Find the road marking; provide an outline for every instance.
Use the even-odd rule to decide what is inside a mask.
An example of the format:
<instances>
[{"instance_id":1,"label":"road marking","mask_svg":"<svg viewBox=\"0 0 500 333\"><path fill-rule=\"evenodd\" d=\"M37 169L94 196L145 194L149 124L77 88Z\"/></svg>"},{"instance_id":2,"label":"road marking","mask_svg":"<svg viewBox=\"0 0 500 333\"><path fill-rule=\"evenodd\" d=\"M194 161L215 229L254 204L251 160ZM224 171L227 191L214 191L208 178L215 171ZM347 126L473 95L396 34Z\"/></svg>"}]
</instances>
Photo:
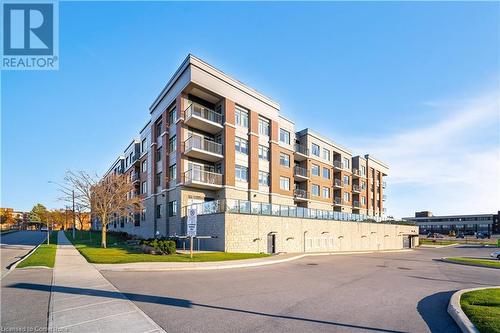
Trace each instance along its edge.
<instances>
[{"instance_id":1,"label":"road marking","mask_svg":"<svg viewBox=\"0 0 500 333\"><path fill-rule=\"evenodd\" d=\"M100 305L114 302L123 301L125 301L122 299L118 299L114 300L110 300L97 303L95 303L79 306L74 307L62 310L52 312L53 314L68 311L78 309Z\"/></svg>"},{"instance_id":2,"label":"road marking","mask_svg":"<svg viewBox=\"0 0 500 333\"><path fill-rule=\"evenodd\" d=\"M118 316L126 314L136 313L135 309L131 311L129 311L121 313L110 315L94 319L81 322L74 324L69 325L60 327L56 329L60 330L71 327L89 323L112 317Z\"/></svg>"}]
</instances>

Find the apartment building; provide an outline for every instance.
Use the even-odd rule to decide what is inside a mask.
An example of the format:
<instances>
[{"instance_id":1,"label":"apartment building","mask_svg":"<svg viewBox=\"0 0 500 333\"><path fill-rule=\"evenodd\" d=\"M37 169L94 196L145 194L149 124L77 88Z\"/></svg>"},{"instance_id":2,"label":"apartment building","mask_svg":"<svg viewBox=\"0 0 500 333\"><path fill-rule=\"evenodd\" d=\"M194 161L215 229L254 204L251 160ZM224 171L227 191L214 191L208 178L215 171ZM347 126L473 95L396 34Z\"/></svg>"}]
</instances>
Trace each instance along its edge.
<instances>
[{"instance_id":1,"label":"apartment building","mask_svg":"<svg viewBox=\"0 0 500 333\"><path fill-rule=\"evenodd\" d=\"M148 237L155 235L172 236L184 235L186 207L200 207L199 216L233 212L294 218L358 221L381 221L385 213L384 177L388 175L388 166L370 155L353 156L351 151L310 129L296 131L294 122L280 114L279 104L192 55L188 55L149 108L150 120L141 130L138 138L129 145L107 172L124 173L137 185L133 195L140 195L144 200L144 212L127 220L114 221L110 228ZM215 248L227 250L227 235L217 226L207 222L205 234L218 237ZM222 229L226 230L223 216L222 223ZM215 234L221 232L225 235L220 237Z\"/></svg>"}]
</instances>

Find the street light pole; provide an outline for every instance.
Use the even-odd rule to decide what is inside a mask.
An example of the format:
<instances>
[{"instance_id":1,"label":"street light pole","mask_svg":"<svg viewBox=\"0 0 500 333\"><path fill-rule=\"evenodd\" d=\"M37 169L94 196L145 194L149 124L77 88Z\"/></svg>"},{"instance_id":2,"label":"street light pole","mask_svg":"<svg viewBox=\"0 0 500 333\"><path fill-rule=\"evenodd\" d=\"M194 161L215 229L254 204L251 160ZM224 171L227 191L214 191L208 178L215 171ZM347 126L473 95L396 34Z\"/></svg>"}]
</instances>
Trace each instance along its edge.
<instances>
[{"instance_id":1,"label":"street light pole","mask_svg":"<svg viewBox=\"0 0 500 333\"><path fill-rule=\"evenodd\" d=\"M75 238L76 221L75 218L75 193L73 189L72 192L72 196L73 212L73 229L72 234L74 240Z\"/></svg>"}]
</instances>

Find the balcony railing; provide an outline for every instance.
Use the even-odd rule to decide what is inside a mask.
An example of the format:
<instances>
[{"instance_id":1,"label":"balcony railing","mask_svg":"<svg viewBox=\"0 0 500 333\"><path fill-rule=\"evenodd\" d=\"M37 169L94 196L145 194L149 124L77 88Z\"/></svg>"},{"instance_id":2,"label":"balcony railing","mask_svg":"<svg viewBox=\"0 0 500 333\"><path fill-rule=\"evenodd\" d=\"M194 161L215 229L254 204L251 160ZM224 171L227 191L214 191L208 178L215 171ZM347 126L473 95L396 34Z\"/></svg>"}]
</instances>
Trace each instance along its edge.
<instances>
[{"instance_id":1,"label":"balcony railing","mask_svg":"<svg viewBox=\"0 0 500 333\"><path fill-rule=\"evenodd\" d=\"M139 180L139 173L137 172L133 172L135 173L131 173L130 178L131 182L134 182Z\"/></svg>"},{"instance_id":2,"label":"balcony railing","mask_svg":"<svg viewBox=\"0 0 500 333\"><path fill-rule=\"evenodd\" d=\"M336 197L335 199L334 197L334 204L337 205L341 205L342 203L342 199L340 197Z\"/></svg>"},{"instance_id":3,"label":"balcony railing","mask_svg":"<svg viewBox=\"0 0 500 333\"><path fill-rule=\"evenodd\" d=\"M387 197L386 195L383 195L382 198L383 201L386 201Z\"/></svg>"},{"instance_id":4,"label":"balcony railing","mask_svg":"<svg viewBox=\"0 0 500 333\"><path fill-rule=\"evenodd\" d=\"M194 103L191 103L185 111L185 118L187 119L193 116L197 116L206 120L217 123L218 124L222 124L222 115L212 110L198 104Z\"/></svg>"},{"instance_id":5,"label":"balcony railing","mask_svg":"<svg viewBox=\"0 0 500 333\"><path fill-rule=\"evenodd\" d=\"M387 185L385 181L383 181L382 184L382 188L385 189Z\"/></svg>"},{"instance_id":6,"label":"balcony railing","mask_svg":"<svg viewBox=\"0 0 500 333\"><path fill-rule=\"evenodd\" d=\"M192 135L192 136L188 138L185 142L185 150L196 149L215 154L220 155L223 153L222 144L212 141L206 139L201 136L197 135Z\"/></svg>"},{"instance_id":7,"label":"balcony railing","mask_svg":"<svg viewBox=\"0 0 500 333\"><path fill-rule=\"evenodd\" d=\"M184 178L185 182L194 182L201 183L209 185L222 186L222 174L196 169L190 169L184 173Z\"/></svg>"},{"instance_id":8,"label":"balcony railing","mask_svg":"<svg viewBox=\"0 0 500 333\"><path fill-rule=\"evenodd\" d=\"M343 169L343 165L341 161L335 160L333 162L334 168L339 169Z\"/></svg>"},{"instance_id":9,"label":"balcony railing","mask_svg":"<svg viewBox=\"0 0 500 333\"><path fill-rule=\"evenodd\" d=\"M359 185L353 185L353 191L356 192L360 192L361 190Z\"/></svg>"},{"instance_id":10,"label":"balcony railing","mask_svg":"<svg viewBox=\"0 0 500 333\"><path fill-rule=\"evenodd\" d=\"M305 168L301 167L297 165L294 168L294 175L297 176L308 178L308 170Z\"/></svg>"},{"instance_id":11,"label":"balcony railing","mask_svg":"<svg viewBox=\"0 0 500 333\"><path fill-rule=\"evenodd\" d=\"M337 187L343 187L342 182L340 179L334 179L334 186Z\"/></svg>"},{"instance_id":12,"label":"balcony railing","mask_svg":"<svg viewBox=\"0 0 500 333\"><path fill-rule=\"evenodd\" d=\"M294 197L296 198L303 199L307 199L308 195L308 192L302 189L294 189Z\"/></svg>"},{"instance_id":13,"label":"balcony railing","mask_svg":"<svg viewBox=\"0 0 500 333\"><path fill-rule=\"evenodd\" d=\"M183 207L183 213L185 217L187 212L187 208L196 209L198 215L202 215L222 213L261 215L300 218L343 221L372 222L380 222L384 221L381 217L361 214L355 214L326 210L313 209L304 207L281 205L233 199L221 199ZM388 220L386 223L390 223Z\"/></svg>"},{"instance_id":14,"label":"balcony railing","mask_svg":"<svg viewBox=\"0 0 500 333\"><path fill-rule=\"evenodd\" d=\"M353 205L354 207L358 207L359 209L360 205L360 202L358 201L353 201Z\"/></svg>"},{"instance_id":15,"label":"balcony railing","mask_svg":"<svg viewBox=\"0 0 500 333\"><path fill-rule=\"evenodd\" d=\"M355 176L360 176L360 172L359 169L353 168L352 170L352 174Z\"/></svg>"},{"instance_id":16,"label":"balcony railing","mask_svg":"<svg viewBox=\"0 0 500 333\"><path fill-rule=\"evenodd\" d=\"M300 154L304 155L309 156L309 150L306 145L296 144L295 145L295 151Z\"/></svg>"}]
</instances>

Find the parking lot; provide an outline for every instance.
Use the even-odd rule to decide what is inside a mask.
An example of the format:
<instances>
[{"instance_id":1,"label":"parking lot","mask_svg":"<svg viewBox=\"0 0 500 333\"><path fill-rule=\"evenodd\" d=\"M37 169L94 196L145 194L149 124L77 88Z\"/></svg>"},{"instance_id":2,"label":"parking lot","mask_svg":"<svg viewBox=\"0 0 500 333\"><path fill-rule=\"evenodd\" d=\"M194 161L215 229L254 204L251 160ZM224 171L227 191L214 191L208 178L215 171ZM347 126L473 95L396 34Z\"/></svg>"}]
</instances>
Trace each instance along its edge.
<instances>
[{"instance_id":1,"label":"parking lot","mask_svg":"<svg viewBox=\"0 0 500 333\"><path fill-rule=\"evenodd\" d=\"M215 271L143 272L102 272L109 280L156 322L169 332L218 332L222 331L241 332L302 332L306 331L355 332L363 331L386 332L459 332L458 328L446 312L447 304L452 293L458 289L498 285L500 278L499 270L445 263L434 260L446 256L488 256L494 249L481 247L460 246L436 249L417 249L410 252L325 256L309 257L292 262L265 267Z\"/></svg>"}]
</instances>

